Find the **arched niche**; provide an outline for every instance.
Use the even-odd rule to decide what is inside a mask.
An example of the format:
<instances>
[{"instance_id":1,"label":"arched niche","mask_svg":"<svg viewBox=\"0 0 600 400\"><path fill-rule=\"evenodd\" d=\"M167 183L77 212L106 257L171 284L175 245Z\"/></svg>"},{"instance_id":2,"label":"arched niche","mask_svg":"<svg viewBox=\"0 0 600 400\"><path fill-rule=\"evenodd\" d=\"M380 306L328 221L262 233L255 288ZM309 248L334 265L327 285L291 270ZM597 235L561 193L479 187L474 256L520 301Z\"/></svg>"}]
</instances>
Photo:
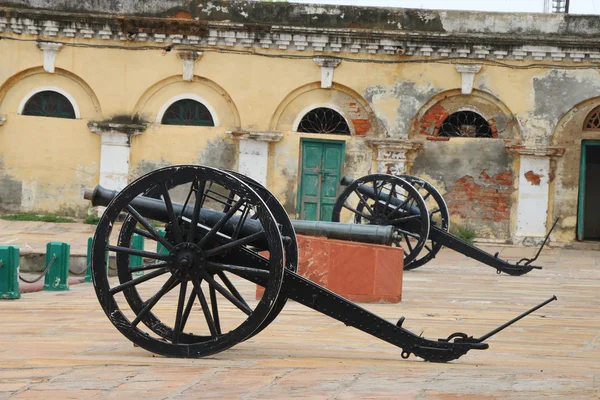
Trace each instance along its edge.
<instances>
[{"instance_id":1,"label":"arched niche","mask_svg":"<svg viewBox=\"0 0 600 400\"><path fill-rule=\"evenodd\" d=\"M160 123L162 116L169 106L182 99L189 99L201 102L210 112L216 127L225 127L229 129L239 128L241 123L239 113L231 98L223 88L211 80L194 75L193 82L184 81L180 75L168 78L157 83L148 89L138 101L135 107L134 113L146 121ZM198 129L197 125L191 127Z\"/></svg>"},{"instance_id":2,"label":"arched niche","mask_svg":"<svg viewBox=\"0 0 600 400\"><path fill-rule=\"evenodd\" d=\"M356 92L345 86L334 83L331 89L323 89L320 82L314 82L298 88L290 93L280 104L273 115L270 125L271 130L280 131L297 131L302 118L312 110L320 108L327 108L335 111L343 117L348 125L351 135L356 136L374 136L378 131L376 119L372 110L365 99Z\"/></svg>"},{"instance_id":3,"label":"arched niche","mask_svg":"<svg viewBox=\"0 0 600 400\"><path fill-rule=\"evenodd\" d=\"M492 131L492 137L511 141L515 143L521 143L521 132L516 117L504 103L494 96L484 91L475 90L469 95L462 94L461 90L457 89L440 93L433 97L423 105L413 120L409 136L413 138L421 138L425 136L436 137L441 126L451 115L461 112L471 112L479 115L488 123Z\"/></svg>"},{"instance_id":4,"label":"arched niche","mask_svg":"<svg viewBox=\"0 0 600 400\"><path fill-rule=\"evenodd\" d=\"M55 73L46 73L42 67L36 67L18 73L7 80L0 88L0 114L20 114L27 101L36 94L45 90L54 91L63 95L69 100L74 107L77 119L93 120L101 117L101 107L97 97L89 85L82 79L73 73L59 68L55 68Z\"/></svg>"}]
</instances>

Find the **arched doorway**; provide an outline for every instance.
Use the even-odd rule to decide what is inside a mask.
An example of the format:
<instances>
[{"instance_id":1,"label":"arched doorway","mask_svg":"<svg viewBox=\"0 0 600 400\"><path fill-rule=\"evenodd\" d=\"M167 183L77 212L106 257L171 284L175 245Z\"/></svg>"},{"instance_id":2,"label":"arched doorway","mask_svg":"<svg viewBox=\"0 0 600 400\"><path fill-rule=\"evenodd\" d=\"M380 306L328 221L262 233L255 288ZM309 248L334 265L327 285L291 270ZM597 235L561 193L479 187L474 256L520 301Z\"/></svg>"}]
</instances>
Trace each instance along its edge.
<instances>
[{"instance_id":1,"label":"arched doorway","mask_svg":"<svg viewBox=\"0 0 600 400\"><path fill-rule=\"evenodd\" d=\"M577 236L578 240L600 240L600 209L597 204L600 204L600 185L598 182L598 176L600 176L600 140L583 140L581 146L581 162L580 171L579 194ZM586 119L583 130L587 132L600 132L600 105L592 110Z\"/></svg>"}]
</instances>

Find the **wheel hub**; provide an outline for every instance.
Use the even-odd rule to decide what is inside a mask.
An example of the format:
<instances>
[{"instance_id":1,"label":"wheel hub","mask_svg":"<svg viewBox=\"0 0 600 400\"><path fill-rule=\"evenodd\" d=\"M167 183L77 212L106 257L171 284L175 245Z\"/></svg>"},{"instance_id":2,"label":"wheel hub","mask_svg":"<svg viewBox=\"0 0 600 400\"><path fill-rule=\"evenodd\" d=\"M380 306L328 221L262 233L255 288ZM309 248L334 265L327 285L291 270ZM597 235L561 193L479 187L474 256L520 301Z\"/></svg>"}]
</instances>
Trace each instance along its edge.
<instances>
[{"instance_id":1,"label":"wheel hub","mask_svg":"<svg viewBox=\"0 0 600 400\"><path fill-rule=\"evenodd\" d=\"M204 269L206 264L203 251L198 246L193 243L185 242L174 247L171 252L171 259L170 268L172 273L178 276L179 279L184 280L189 280L200 277L200 276Z\"/></svg>"}]
</instances>

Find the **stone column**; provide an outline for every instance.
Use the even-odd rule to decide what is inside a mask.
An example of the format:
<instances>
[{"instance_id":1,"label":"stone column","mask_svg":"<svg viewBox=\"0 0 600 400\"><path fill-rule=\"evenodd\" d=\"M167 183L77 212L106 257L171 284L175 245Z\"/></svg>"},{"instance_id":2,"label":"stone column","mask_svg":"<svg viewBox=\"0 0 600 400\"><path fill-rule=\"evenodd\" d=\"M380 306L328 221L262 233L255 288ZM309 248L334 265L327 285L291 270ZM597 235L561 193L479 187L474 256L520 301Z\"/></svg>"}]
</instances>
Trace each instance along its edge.
<instances>
[{"instance_id":1,"label":"stone column","mask_svg":"<svg viewBox=\"0 0 600 400\"><path fill-rule=\"evenodd\" d=\"M272 142L278 142L283 138L283 134L276 132L260 132L234 131L228 133L232 134L233 138L239 140L239 159L238 172L251 178L266 187L267 183L267 176L269 153L269 144Z\"/></svg>"},{"instance_id":2,"label":"stone column","mask_svg":"<svg viewBox=\"0 0 600 400\"><path fill-rule=\"evenodd\" d=\"M114 190L121 190L127 185L129 176L130 150L131 136L142 133L146 130L146 125L134 124L121 124L101 122L89 122L88 127L94 133L101 134L100 185L106 188Z\"/></svg>"},{"instance_id":3,"label":"stone column","mask_svg":"<svg viewBox=\"0 0 600 400\"><path fill-rule=\"evenodd\" d=\"M367 139L367 144L371 147L377 150L376 161L377 159L377 173L398 175L408 173L413 165L416 152L423 144L419 142L412 142L408 140L391 139Z\"/></svg>"},{"instance_id":4,"label":"stone column","mask_svg":"<svg viewBox=\"0 0 600 400\"><path fill-rule=\"evenodd\" d=\"M538 148L519 146L506 147L511 152L519 155L520 159L518 199L517 210L517 227L513 240L514 244L539 245L547 233L546 223L548 218L550 189L551 160L564 154L565 148Z\"/></svg>"}]
</instances>

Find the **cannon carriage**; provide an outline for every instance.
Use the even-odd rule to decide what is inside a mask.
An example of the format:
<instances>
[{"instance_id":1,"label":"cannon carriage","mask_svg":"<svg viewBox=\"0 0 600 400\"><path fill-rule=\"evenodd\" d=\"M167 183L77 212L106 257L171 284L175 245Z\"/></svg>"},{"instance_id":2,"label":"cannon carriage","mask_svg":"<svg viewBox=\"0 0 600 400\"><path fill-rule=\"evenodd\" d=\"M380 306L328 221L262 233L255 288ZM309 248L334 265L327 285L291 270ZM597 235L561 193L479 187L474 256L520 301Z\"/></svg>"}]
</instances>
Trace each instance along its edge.
<instances>
[{"instance_id":1,"label":"cannon carriage","mask_svg":"<svg viewBox=\"0 0 600 400\"><path fill-rule=\"evenodd\" d=\"M432 216L420 191L404 179L396 178L388 189L375 185L352 185L362 202L354 209L363 220L381 208L388 219L354 224L327 222L292 221L276 198L264 187L244 176L204 166L188 165L167 167L150 173L133 182L119 193L99 188L85 194L94 204L107 206L96 230L92 252L92 277L99 301L109 319L122 334L141 347L159 354L176 357L202 357L220 352L255 335L271 323L282 310L287 300L291 299L401 348L403 359L412 354L428 361L445 362L456 359L470 351L488 349L487 338L555 299L555 296L487 334L477 338L459 332L437 340L426 339L403 328L404 317L394 324L296 274L298 253L296 233L388 245L399 244L409 233L411 239L428 240ZM165 251L138 250L131 243L136 233L162 245ZM240 281L264 286L262 297L257 300L244 297L238 289ZM109 279L105 268L110 253L115 256L118 277ZM140 266L130 266L130 256L142 256L146 263ZM437 237L432 246L421 244L431 253L441 240ZM163 226L167 232L163 237L156 226ZM530 271L533 267L521 265L519 271Z\"/></svg>"}]
</instances>

